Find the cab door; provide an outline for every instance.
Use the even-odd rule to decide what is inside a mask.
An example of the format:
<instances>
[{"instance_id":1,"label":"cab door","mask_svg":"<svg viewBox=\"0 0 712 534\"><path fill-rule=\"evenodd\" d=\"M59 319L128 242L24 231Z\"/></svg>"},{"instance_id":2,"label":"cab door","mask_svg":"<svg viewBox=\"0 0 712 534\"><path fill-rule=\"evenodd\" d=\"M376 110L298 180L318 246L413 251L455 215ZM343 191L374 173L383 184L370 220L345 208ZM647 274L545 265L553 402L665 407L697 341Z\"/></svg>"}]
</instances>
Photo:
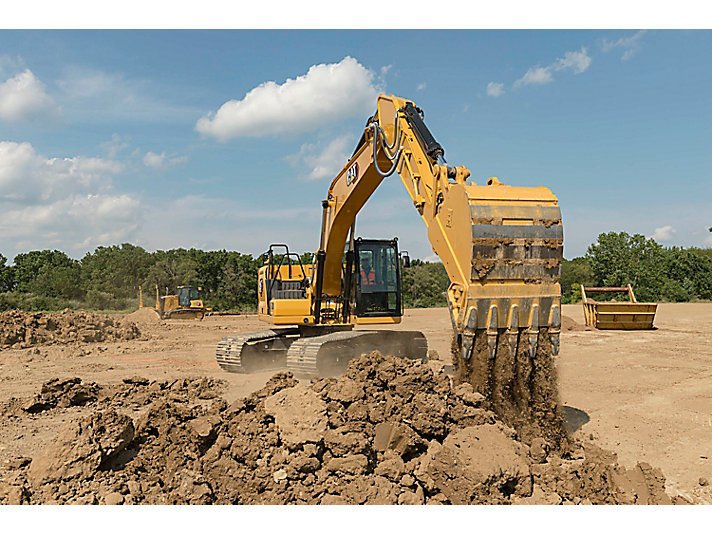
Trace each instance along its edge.
<instances>
[{"instance_id":1,"label":"cab door","mask_svg":"<svg viewBox=\"0 0 712 534\"><path fill-rule=\"evenodd\" d=\"M356 262L354 267L356 283L355 302L356 317L398 317L402 316L401 297L401 281L397 239L389 240L374 240L358 238L354 244Z\"/></svg>"}]
</instances>

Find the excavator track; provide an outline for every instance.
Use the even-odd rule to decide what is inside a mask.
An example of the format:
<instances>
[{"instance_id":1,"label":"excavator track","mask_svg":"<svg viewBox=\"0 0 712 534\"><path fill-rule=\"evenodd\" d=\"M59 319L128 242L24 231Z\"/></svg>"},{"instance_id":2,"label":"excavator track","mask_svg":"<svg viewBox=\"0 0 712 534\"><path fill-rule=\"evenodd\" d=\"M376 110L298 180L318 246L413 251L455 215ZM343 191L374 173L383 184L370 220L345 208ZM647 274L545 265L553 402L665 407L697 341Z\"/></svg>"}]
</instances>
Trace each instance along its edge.
<instances>
[{"instance_id":1,"label":"excavator track","mask_svg":"<svg viewBox=\"0 0 712 534\"><path fill-rule=\"evenodd\" d=\"M299 339L292 344L287 352L287 367L298 377L321 376L332 376L344 372L350 360L373 350L379 350L385 354L412 359L427 360L428 347L426 338L421 332L413 331L346 331Z\"/></svg>"},{"instance_id":2,"label":"excavator track","mask_svg":"<svg viewBox=\"0 0 712 534\"><path fill-rule=\"evenodd\" d=\"M247 373L257 370L275 369L284 367L286 352L286 345L300 333L297 327L292 328L270 329L242 335L233 335L225 337L218 343L216 351L216 360L220 367L228 372Z\"/></svg>"}]
</instances>

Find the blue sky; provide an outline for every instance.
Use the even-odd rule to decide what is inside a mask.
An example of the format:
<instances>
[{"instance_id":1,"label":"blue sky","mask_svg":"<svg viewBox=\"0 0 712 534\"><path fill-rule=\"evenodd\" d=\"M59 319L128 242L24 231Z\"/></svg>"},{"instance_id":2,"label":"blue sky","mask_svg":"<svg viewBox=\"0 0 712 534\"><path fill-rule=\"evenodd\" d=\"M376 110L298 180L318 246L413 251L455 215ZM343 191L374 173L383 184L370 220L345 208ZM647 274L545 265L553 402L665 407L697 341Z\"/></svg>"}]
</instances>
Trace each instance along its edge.
<instances>
[{"instance_id":1,"label":"blue sky","mask_svg":"<svg viewBox=\"0 0 712 534\"><path fill-rule=\"evenodd\" d=\"M712 64L707 57L712 47L712 32L660 30L502 31L489 30L309 31L36 31L0 30L0 253L9 258L28 250L56 247L78 258L97 246L131 242L151 250L186 247L260 253L272 242L287 242L298 251L314 250L318 244L321 201L331 180L352 152L380 91L410 98L424 109L428 126L446 151L448 163L468 166L476 183L493 176L511 185L547 185L559 198L564 220L566 258L581 255L601 231L623 231L654 236L664 245L712 246L708 227L712 225ZM392 177L376 192L358 218L357 233L365 237L397 237L413 257L432 257L424 226L397 177Z\"/></svg>"}]
</instances>

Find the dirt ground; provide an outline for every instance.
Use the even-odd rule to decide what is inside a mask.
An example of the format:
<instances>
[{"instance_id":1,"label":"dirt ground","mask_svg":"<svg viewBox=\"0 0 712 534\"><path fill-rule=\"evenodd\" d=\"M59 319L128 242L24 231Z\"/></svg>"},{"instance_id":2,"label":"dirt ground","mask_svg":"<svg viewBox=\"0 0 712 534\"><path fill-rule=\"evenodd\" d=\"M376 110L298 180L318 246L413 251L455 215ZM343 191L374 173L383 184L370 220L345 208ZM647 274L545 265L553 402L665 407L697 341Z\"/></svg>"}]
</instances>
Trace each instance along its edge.
<instances>
[{"instance_id":1,"label":"dirt ground","mask_svg":"<svg viewBox=\"0 0 712 534\"><path fill-rule=\"evenodd\" d=\"M601 445L617 453L620 463L629 467L642 460L662 469L670 491L685 494L698 489L700 477L712 482L712 303L659 304L653 331L599 331L585 327L581 304L563 306L564 323L559 360L560 393L566 417L581 433L592 434ZM451 327L447 309L410 310L401 326L425 332L430 347L445 355L449 353ZM567 317L574 321L572 329L567 330Z\"/></svg>"},{"instance_id":2,"label":"dirt ground","mask_svg":"<svg viewBox=\"0 0 712 534\"><path fill-rule=\"evenodd\" d=\"M576 322L565 321L572 329L563 328L559 364L560 386L565 415L577 434L617 453L620 464L633 468L637 462L646 462L663 471L669 493L696 495L695 502L700 502L700 484L712 479L712 367L712 304L660 304L653 332L601 332L583 328L582 306L564 306L563 315ZM264 325L254 316L207 317L204 321L157 322L146 316L136 317L141 334L138 339L7 348L0 350L0 404L34 397L47 380L80 377L83 381L117 385L127 378L136 376L162 381L206 377L226 382L221 395L230 403L262 388L274 374L273 370L251 375L229 374L219 369L214 358L215 344L225 335L264 329ZM29 416L3 421L0 436L0 473L19 457L35 457L55 437L62 426L87 412L82 406L72 406L49 417ZM444 363L449 363L451 327L447 309L409 310L399 328L424 331L431 350L437 351Z\"/></svg>"}]
</instances>

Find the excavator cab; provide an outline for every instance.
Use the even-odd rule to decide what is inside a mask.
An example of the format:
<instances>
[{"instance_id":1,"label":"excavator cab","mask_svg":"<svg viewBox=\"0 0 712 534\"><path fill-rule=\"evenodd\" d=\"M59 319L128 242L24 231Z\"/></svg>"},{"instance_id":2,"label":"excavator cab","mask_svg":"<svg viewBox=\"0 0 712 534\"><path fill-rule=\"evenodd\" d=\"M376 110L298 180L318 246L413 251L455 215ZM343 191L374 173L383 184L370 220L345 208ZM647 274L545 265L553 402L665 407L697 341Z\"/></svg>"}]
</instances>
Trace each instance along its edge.
<instances>
[{"instance_id":1,"label":"excavator cab","mask_svg":"<svg viewBox=\"0 0 712 534\"><path fill-rule=\"evenodd\" d=\"M200 294L200 288L191 286L183 286L178 288L177 294L178 296L178 303L180 307L202 307L202 300Z\"/></svg>"},{"instance_id":2,"label":"excavator cab","mask_svg":"<svg viewBox=\"0 0 712 534\"><path fill-rule=\"evenodd\" d=\"M376 240L359 238L354 243L357 271L356 275L355 310L357 317L398 317L402 316L401 295L401 281L397 240Z\"/></svg>"}]
</instances>

